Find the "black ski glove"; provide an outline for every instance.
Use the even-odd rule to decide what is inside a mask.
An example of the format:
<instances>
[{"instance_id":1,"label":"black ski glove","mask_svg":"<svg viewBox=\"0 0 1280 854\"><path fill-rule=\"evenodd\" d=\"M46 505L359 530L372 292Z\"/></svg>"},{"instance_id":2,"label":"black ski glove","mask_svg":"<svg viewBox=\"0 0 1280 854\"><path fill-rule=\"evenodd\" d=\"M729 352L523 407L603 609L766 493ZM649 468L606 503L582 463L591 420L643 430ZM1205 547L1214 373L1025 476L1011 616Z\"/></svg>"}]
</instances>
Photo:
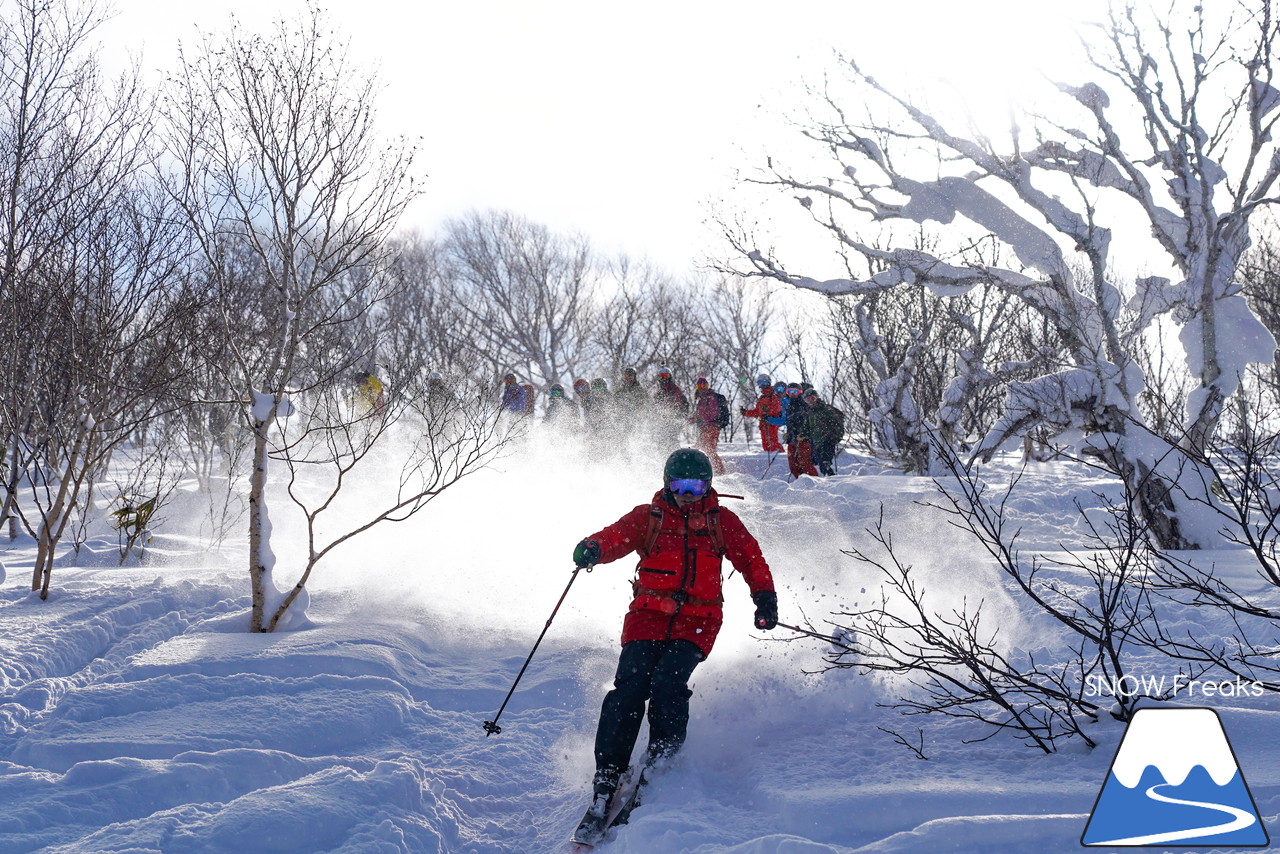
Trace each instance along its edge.
<instances>
[{"instance_id":1,"label":"black ski glove","mask_svg":"<svg viewBox=\"0 0 1280 854\"><path fill-rule=\"evenodd\" d=\"M754 617L755 627L762 630L771 630L777 626L778 620L778 613L777 594L773 591L759 591L752 594L752 599L756 606Z\"/></svg>"},{"instance_id":2,"label":"black ski glove","mask_svg":"<svg viewBox=\"0 0 1280 854\"><path fill-rule=\"evenodd\" d=\"M601 556L601 548L598 542L590 539L583 539L575 548L573 554L573 560L576 566L581 568L595 565L599 560Z\"/></svg>"}]
</instances>

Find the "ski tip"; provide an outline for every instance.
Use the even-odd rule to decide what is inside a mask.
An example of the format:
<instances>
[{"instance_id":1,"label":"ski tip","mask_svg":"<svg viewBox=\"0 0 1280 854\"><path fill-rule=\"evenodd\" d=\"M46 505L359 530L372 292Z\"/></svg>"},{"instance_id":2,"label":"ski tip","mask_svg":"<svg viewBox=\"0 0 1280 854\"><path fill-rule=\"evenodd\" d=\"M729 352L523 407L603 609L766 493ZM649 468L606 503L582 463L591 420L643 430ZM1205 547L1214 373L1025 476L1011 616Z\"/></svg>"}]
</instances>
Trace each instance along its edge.
<instances>
[{"instance_id":1,"label":"ski tip","mask_svg":"<svg viewBox=\"0 0 1280 854\"><path fill-rule=\"evenodd\" d=\"M595 850L595 846L590 844L571 840L566 850L566 854L586 854Z\"/></svg>"}]
</instances>

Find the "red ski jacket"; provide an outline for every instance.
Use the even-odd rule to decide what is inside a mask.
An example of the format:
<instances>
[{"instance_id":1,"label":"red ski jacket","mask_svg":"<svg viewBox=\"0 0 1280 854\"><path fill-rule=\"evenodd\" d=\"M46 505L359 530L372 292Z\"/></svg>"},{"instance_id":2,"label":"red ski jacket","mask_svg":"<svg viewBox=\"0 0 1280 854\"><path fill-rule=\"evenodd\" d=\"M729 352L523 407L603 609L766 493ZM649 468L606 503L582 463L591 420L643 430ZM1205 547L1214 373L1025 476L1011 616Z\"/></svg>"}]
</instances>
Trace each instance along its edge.
<instances>
[{"instance_id":1,"label":"red ski jacket","mask_svg":"<svg viewBox=\"0 0 1280 854\"><path fill-rule=\"evenodd\" d=\"M748 417L763 419L778 419L782 413L782 405L780 399L771 387L767 387L760 395L755 405L743 414ZM769 423L778 423L774 420Z\"/></svg>"},{"instance_id":2,"label":"red ski jacket","mask_svg":"<svg viewBox=\"0 0 1280 854\"><path fill-rule=\"evenodd\" d=\"M656 493L652 503L636 506L615 523L588 537L601 544L600 564L613 562L636 550L642 554L633 583L633 599L623 625L622 644L635 640L685 639L697 644L705 657L709 655L722 622L722 557L726 557L742 576L752 593L774 589L771 573L757 542L736 514L726 508L721 508L714 490L682 511L664 490ZM661 515L652 549L644 552L652 518L656 521ZM707 517L718 517L720 537L716 537L714 518L709 522Z\"/></svg>"}]
</instances>

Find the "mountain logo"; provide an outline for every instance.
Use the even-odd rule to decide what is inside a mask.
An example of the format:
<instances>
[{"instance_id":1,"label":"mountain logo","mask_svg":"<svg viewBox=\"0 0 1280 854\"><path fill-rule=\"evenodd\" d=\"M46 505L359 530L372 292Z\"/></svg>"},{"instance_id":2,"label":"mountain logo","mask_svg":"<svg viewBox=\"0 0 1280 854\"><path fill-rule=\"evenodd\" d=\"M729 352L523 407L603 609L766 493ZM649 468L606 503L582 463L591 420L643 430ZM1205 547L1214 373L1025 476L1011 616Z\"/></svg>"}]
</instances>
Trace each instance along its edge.
<instances>
[{"instance_id":1,"label":"mountain logo","mask_svg":"<svg viewBox=\"0 0 1280 854\"><path fill-rule=\"evenodd\" d=\"M1201 846L1266 847L1270 841L1217 713L1210 708L1140 708L1130 721L1081 838L1082 846Z\"/></svg>"}]
</instances>

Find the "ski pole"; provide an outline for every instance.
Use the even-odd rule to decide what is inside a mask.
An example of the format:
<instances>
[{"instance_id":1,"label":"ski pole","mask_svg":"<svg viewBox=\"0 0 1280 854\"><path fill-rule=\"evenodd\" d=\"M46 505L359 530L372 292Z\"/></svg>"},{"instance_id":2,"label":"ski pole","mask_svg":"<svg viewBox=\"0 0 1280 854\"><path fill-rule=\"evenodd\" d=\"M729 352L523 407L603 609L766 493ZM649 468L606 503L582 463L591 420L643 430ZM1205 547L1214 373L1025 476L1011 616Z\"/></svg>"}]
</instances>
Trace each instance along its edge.
<instances>
[{"instance_id":1,"label":"ski pole","mask_svg":"<svg viewBox=\"0 0 1280 854\"><path fill-rule=\"evenodd\" d=\"M504 701L492 720L483 721L483 727L486 731L487 736L501 733L502 729L497 723L537 650L580 571L585 568L588 573L594 568L594 564L586 567L575 567L570 579L527 658L519 672Z\"/></svg>"},{"instance_id":2,"label":"ski pole","mask_svg":"<svg viewBox=\"0 0 1280 854\"><path fill-rule=\"evenodd\" d=\"M777 627L782 628L804 635L825 641L837 646L846 647L849 645L846 640L830 635L826 635L796 626L781 622L777 622Z\"/></svg>"},{"instance_id":3,"label":"ski pole","mask_svg":"<svg viewBox=\"0 0 1280 854\"><path fill-rule=\"evenodd\" d=\"M775 451L770 455L768 462L764 471L759 479L763 480L767 474L779 452Z\"/></svg>"}]
</instances>

